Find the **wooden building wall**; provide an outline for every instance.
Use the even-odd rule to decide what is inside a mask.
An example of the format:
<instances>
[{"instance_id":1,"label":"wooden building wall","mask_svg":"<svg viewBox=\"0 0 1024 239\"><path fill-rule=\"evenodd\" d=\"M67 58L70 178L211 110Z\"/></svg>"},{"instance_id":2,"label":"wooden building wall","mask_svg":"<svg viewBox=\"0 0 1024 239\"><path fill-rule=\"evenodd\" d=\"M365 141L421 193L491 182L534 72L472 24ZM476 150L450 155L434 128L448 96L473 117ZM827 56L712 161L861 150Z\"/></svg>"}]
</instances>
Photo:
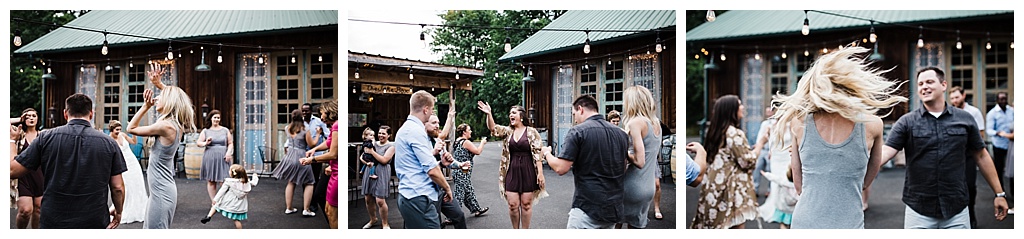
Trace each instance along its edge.
<instances>
[{"instance_id":1,"label":"wooden building wall","mask_svg":"<svg viewBox=\"0 0 1024 239\"><path fill-rule=\"evenodd\" d=\"M176 49L181 49L182 57L174 56L178 79L177 86L183 89L191 98L197 114L196 125L201 128L203 124L201 104L207 103L211 110L216 109L222 111L222 125L234 129L236 110L236 54L257 53L259 49L225 47L220 49L215 45L203 45L206 50L206 63L212 67L210 72L197 72L194 67L200 64L201 52L198 45L174 42L172 46ZM139 46L111 46L107 56L100 55L99 47L73 52L43 54L43 58L54 59L54 73L58 79L47 81L45 105L55 107L54 125L46 124L47 129L67 123L62 114L65 98L75 93L75 74L81 62L88 64L96 64L101 68L106 65L106 59L117 59L156 53L153 59L163 59L168 45L166 42ZM337 28L324 28L310 29L306 32L292 31L273 33L258 33L220 38L203 39L202 41L220 42L228 44L264 45L264 55L273 52L280 54L291 54L290 50L270 51L271 47L315 48L319 46L323 47L324 53L337 53L338 35ZM216 63L217 50L222 50L223 63ZM144 64L148 59L132 58L136 64ZM318 50L309 50L306 54L318 54ZM187 53L189 49L193 50L192 54ZM296 54L302 53L296 50Z\"/></svg>"}]
</instances>

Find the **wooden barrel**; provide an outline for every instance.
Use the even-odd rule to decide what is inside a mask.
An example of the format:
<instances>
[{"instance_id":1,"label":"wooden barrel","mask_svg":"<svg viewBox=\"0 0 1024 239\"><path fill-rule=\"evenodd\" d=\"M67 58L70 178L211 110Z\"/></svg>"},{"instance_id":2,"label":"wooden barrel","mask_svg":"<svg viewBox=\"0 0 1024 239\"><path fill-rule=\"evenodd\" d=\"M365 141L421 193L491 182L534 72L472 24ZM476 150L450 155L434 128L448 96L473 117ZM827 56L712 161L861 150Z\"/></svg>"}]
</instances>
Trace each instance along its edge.
<instances>
[{"instance_id":1,"label":"wooden barrel","mask_svg":"<svg viewBox=\"0 0 1024 239\"><path fill-rule=\"evenodd\" d=\"M190 143L186 145L184 160L185 170L187 179L200 179L200 169L201 169L204 151L204 148L199 147L194 143Z\"/></svg>"},{"instance_id":2,"label":"wooden barrel","mask_svg":"<svg viewBox=\"0 0 1024 239\"><path fill-rule=\"evenodd\" d=\"M670 162L671 176L674 184L676 181L676 160L677 158L676 153L677 145L679 144L674 144L672 147L671 155L670 160Z\"/></svg>"}]
</instances>

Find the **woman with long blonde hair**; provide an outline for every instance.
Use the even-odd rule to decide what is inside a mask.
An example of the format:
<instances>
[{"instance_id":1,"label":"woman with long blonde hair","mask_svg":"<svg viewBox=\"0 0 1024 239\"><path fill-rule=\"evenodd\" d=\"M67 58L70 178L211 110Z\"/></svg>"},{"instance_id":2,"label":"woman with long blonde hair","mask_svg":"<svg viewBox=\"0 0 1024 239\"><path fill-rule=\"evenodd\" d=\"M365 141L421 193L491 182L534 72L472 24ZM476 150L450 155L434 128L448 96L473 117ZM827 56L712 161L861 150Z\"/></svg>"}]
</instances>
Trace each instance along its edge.
<instances>
[{"instance_id":1,"label":"woman with long blonde hair","mask_svg":"<svg viewBox=\"0 0 1024 239\"><path fill-rule=\"evenodd\" d=\"M775 127L770 134L780 142L787 129L792 135L792 156L791 169L796 190L801 197L793 213L792 228L864 228L862 190L870 185L878 172L881 154L883 124L880 117L876 115L878 111L907 101L907 98L897 95L898 84L881 76L888 71L870 67L863 58L868 49L860 47L848 47L822 56L806 71L793 94L788 96L777 95L773 101L780 104L778 126L788 123L789 127Z\"/></svg>"},{"instance_id":2,"label":"woman with long blonde hair","mask_svg":"<svg viewBox=\"0 0 1024 239\"><path fill-rule=\"evenodd\" d=\"M162 91L158 99L154 98L153 89L146 89L143 94L145 103L134 116L128 125L128 132L134 135L145 136L154 136L156 139L150 151L150 159L147 171L149 188L151 195L143 228L152 229L169 228L172 221L177 200L177 191L174 179L174 155L177 150L179 140L184 132L196 132L195 116L190 98L182 89L174 86L166 86L160 81L164 71L158 63L151 63L149 75L151 81L154 86ZM140 122L153 105L161 116L156 122L147 126L139 126Z\"/></svg>"},{"instance_id":3,"label":"woman with long blonde hair","mask_svg":"<svg viewBox=\"0 0 1024 239\"><path fill-rule=\"evenodd\" d=\"M657 167L658 154L661 149L661 131L659 119L655 117L656 113L656 102L648 89L642 86L631 86L624 91L624 111L622 115L622 122L625 122L624 127L632 145L629 149L629 160L630 164L627 168L624 179L624 193L623 197L624 213L623 223L633 228L645 228L648 221L647 215L655 194L655 171Z\"/></svg>"}]
</instances>

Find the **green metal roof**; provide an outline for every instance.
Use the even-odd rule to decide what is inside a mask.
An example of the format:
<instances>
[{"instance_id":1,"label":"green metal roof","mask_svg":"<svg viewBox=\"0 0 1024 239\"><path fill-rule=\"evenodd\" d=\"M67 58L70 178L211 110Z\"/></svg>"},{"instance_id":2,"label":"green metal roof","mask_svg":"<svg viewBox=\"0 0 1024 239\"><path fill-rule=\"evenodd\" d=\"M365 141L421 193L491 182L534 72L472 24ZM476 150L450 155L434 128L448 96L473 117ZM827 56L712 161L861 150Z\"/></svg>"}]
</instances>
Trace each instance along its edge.
<instances>
[{"instance_id":1,"label":"green metal roof","mask_svg":"<svg viewBox=\"0 0 1024 239\"><path fill-rule=\"evenodd\" d=\"M802 27L805 15L803 10L734 10L720 14L714 22L707 22L691 30L686 33L686 41L719 40L733 38L754 37L772 35L799 35ZM1012 14L1013 10L859 10L822 10L827 12L873 20L877 22L894 23L905 23L946 20L964 18L979 17L1002 14ZM807 14L811 34L817 31L870 26L870 22L866 20L861 20L837 16L812 11Z\"/></svg>"},{"instance_id":2,"label":"green metal roof","mask_svg":"<svg viewBox=\"0 0 1024 239\"><path fill-rule=\"evenodd\" d=\"M245 10L217 10L177 11L155 10L95 10L87 13L67 24L67 25L96 30L160 38L179 39L188 38L192 39L213 36L323 26L338 25L338 14L337 10L297 11ZM94 32L65 28L59 28L18 49L14 53L29 53L102 46L103 34ZM109 34L107 38L109 45L114 46L119 44L142 43L156 40Z\"/></svg>"},{"instance_id":3,"label":"green metal roof","mask_svg":"<svg viewBox=\"0 0 1024 239\"><path fill-rule=\"evenodd\" d=\"M640 30L644 31L676 26L676 15L674 10L577 10L575 11L568 11L543 28L546 29L588 29L617 30ZM509 52L500 57L499 61L522 58L546 53L573 47L582 47L586 38L586 33L572 31L539 31L517 45ZM600 41L641 33L639 32L590 32L590 37L592 44Z\"/></svg>"}]
</instances>

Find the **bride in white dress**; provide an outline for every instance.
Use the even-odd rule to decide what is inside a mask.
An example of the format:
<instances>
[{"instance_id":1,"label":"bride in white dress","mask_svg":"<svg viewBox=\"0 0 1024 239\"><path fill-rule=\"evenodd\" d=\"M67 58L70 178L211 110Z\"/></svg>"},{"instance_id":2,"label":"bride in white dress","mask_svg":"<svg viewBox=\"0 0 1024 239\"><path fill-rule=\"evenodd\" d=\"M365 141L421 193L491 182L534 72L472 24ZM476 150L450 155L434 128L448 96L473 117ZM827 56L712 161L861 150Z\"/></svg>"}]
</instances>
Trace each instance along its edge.
<instances>
[{"instance_id":1,"label":"bride in white dress","mask_svg":"<svg viewBox=\"0 0 1024 239\"><path fill-rule=\"evenodd\" d=\"M128 170L122 174L123 179L125 186L125 198L120 222L124 224L136 222L143 222L146 217L146 211L149 200L144 178L140 164L128 145L137 143L134 137L130 137L122 133L122 124L115 119L109 123L110 136L115 139L121 150Z\"/></svg>"}]
</instances>

